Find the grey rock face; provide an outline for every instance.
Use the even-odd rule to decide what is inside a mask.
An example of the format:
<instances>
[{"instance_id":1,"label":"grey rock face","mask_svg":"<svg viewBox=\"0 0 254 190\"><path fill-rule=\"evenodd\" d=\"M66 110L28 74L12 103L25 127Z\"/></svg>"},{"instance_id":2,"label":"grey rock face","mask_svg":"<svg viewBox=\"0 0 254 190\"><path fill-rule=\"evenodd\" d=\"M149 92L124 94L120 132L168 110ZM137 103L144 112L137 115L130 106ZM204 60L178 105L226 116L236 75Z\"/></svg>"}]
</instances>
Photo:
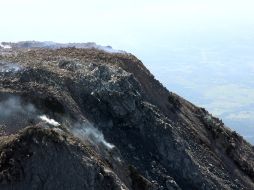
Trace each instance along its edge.
<instances>
[{"instance_id":1,"label":"grey rock face","mask_svg":"<svg viewBox=\"0 0 254 190\"><path fill-rule=\"evenodd\" d=\"M226 128L221 121L211 116L206 110L197 107L178 96L169 92L157 81L153 77L140 61L130 54L111 54L93 49L83 49L67 48L65 49L24 49L12 50L12 53L0 56L0 62L18 64L23 70L7 75L0 75L0 102L11 96L19 97L22 105L32 104L36 110L35 114L45 114L50 118L60 123L61 127L53 127L41 122L38 118L29 120L16 130L16 135L2 136L0 149L11 153L6 157L0 157L0 188L6 189L50 189L178 189L253 189L254 157L253 147L242 139L239 135ZM92 138L85 131L83 135L76 135L77 127L86 129L90 125L97 129ZM28 124L35 127L25 128ZM106 146L108 142L111 146Z\"/></svg>"},{"instance_id":2,"label":"grey rock face","mask_svg":"<svg viewBox=\"0 0 254 190\"><path fill-rule=\"evenodd\" d=\"M5 168L5 170L1 172L1 189L81 189L114 189L119 190L124 189L128 189L124 184L112 171L106 164L101 163L98 156L89 151L89 148L68 136L60 134L53 130L31 127L26 129L16 136L9 142L11 145L5 145L2 147L1 158L1 169Z\"/></svg>"}]
</instances>

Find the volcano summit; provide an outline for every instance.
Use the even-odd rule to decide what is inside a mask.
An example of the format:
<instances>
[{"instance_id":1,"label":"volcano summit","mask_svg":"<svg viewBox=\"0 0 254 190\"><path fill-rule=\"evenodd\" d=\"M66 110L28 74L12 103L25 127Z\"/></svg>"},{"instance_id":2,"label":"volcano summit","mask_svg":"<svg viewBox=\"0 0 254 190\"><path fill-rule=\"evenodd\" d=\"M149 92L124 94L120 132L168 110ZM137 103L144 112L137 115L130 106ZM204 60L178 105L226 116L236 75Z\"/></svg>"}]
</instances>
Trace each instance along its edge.
<instances>
[{"instance_id":1,"label":"volcano summit","mask_svg":"<svg viewBox=\"0 0 254 190\"><path fill-rule=\"evenodd\" d=\"M235 132L227 128L220 119L214 117L204 109L196 106L164 88L135 56L122 51L117 51L109 47L99 46L93 43L83 44L60 44L45 42L22 42L18 43L2 43L0 49L0 190L50 189L99 190L175 190L202 189L206 190L219 189L254 189L254 148Z\"/></svg>"}]
</instances>

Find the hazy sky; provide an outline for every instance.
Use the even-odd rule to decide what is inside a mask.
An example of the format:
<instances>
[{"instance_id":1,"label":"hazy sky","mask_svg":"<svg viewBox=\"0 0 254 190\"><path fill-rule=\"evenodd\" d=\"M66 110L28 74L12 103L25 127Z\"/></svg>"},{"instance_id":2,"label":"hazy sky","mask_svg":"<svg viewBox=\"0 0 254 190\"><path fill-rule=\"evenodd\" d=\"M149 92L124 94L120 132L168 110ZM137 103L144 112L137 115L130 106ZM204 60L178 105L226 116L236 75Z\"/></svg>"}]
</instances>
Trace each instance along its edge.
<instances>
[{"instance_id":1,"label":"hazy sky","mask_svg":"<svg viewBox=\"0 0 254 190\"><path fill-rule=\"evenodd\" d=\"M230 31L232 36L236 32L242 32L253 24L254 13L253 9L254 5L254 0L130 0L126 1L118 0L51 0L0 0L0 16L1 20L0 35L0 41L41 40L64 42L84 42L93 41L103 45L111 45L117 49L124 49L130 51L141 48L151 47L160 44L160 47L167 46L168 44L178 40L187 40L194 37L208 37Z\"/></svg>"}]
</instances>

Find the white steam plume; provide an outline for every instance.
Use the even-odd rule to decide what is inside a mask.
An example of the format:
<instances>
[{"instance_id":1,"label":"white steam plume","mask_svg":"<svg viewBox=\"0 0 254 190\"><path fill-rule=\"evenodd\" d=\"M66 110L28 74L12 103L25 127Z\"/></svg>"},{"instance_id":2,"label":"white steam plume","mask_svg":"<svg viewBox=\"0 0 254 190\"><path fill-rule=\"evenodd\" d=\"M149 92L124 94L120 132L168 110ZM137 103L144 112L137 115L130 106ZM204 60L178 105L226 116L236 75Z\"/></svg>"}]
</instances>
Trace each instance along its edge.
<instances>
[{"instance_id":1,"label":"white steam plume","mask_svg":"<svg viewBox=\"0 0 254 190\"><path fill-rule=\"evenodd\" d=\"M71 130L72 134L82 140L84 139L88 139L93 142L91 143L97 144L101 144L105 146L109 149L111 149L115 147L113 144L109 143L105 140L104 135L96 128L90 124L77 124L74 129Z\"/></svg>"},{"instance_id":2,"label":"white steam plume","mask_svg":"<svg viewBox=\"0 0 254 190\"><path fill-rule=\"evenodd\" d=\"M40 119L49 125L56 127L59 127L59 129L62 129L60 123L44 114L36 108L33 104L22 101L19 96L11 96L6 99L0 101L0 126L6 126L6 133L15 133L20 129L32 123L37 123ZM76 137L80 139L85 141L89 140L92 144L96 145L100 145L105 147L108 149L113 149L115 146L105 140L104 136L101 131L96 128L90 123L85 121L80 124L74 124L72 128L66 129L70 132Z\"/></svg>"},{"instance_id":3,"label":"white steam plume","mask_svg":"<svg viewBox=\"0 0 254 190\"><path fill-rule=\"evenodd\" d=\"M48 118L46 115L41 115L43 116L39 116L40 119L50 125L51 125L55 127L59 127L61 124L53 119Z\"/></svg>"},{"instance_id":4,"label":"white steam plume","mask_svg":"<svg viewBox=\"0 0 254 190\"><path fill-rule=\"evenodd\" d=\"M6 49L10 49L13 48L9 45L4 45L2 42L0 45L1 48Z\"/></svg>"}]
</instances>

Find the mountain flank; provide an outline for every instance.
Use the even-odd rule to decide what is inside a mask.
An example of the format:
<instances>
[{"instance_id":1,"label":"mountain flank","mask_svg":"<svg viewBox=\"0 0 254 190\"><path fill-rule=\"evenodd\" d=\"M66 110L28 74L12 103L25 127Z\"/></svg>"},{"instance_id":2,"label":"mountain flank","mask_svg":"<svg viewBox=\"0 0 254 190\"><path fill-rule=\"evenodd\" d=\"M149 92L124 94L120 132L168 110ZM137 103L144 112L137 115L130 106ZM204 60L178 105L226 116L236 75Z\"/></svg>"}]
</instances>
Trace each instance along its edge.
<instances>
[{"instance_id":1,"label":"mountain flank","mask_svg":"<svg viewBox=\"0 0 254 190\"><path fill-rule=\"evenodd\" d=\"M174 93L167 90L134 55L121 51L114 50L110 47L80 44L62 44L39 42L23 42L21 43L1 43L0 52L0 189L77 189L98 190L102 189L159 190L220 189L249 190L254 189L254 148L239 135L225 126L221 120L214 117L203 108L198 107Z\"/></svg>"}]
</instances>

